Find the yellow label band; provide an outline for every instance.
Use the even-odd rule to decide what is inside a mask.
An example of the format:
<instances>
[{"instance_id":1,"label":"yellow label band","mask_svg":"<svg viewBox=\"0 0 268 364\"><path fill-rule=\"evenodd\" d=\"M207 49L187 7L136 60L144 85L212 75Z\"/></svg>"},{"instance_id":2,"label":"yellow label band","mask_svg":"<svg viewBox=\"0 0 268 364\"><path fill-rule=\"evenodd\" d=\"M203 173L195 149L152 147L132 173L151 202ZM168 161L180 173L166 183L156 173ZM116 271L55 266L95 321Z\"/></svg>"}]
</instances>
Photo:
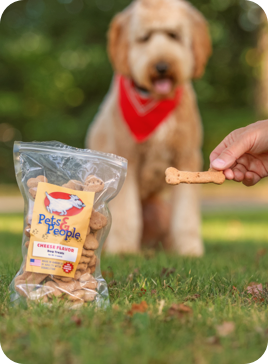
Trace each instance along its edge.
<instances>
[{"instance_id":1,"label":"yellow label band","mask_svg":"<svg viewBox=\"0 0 268 364\"><path fill-rule=\"evenodd\" d=\"M79 191L42 182L39 182L38 186L33 211L30 239L26 264L26 271L40 273L51 274L66 277L74 277L78 265L80 260L89 224L93 206L95 193L91 192Z\"/></svg>"}]
</instances>

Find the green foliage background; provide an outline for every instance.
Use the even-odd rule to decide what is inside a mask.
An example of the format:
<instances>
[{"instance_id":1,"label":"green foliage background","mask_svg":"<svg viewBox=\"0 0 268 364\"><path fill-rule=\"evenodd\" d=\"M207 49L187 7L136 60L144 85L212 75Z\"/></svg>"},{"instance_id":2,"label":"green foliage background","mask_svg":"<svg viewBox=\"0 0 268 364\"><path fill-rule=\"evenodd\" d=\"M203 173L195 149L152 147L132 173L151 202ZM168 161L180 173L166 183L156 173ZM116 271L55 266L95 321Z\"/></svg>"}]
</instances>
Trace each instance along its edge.
<instances>
[{"instance_id":1,"label":"green foliage background","mask_svg":"<svg viewBox=\"0 0 268 364\"><path fill-rule=\"evenodd\" d=\"M83 147L86 131L107 91L112 77L112 70L106 52L106 35L109 23L112 17L131 2L126 0L24 0L13 4L5 11L0 26L0 183L15 182L12 158L12 148L14 140L30 141L35 140L58 140L77 147ZM204 151L206 159L209 151L226 132L245 123L244 115L253 115L254 105L254 83L258 75L259 57L255 49L258 29L260 21L260 10L256 4L241 0L193 0L192 2L205 16L209 22L213 41L214 53L209 63L206 74L203 79L195 82L201 110L204 117L205 137ZM221 115L234 115L233 121L228 121L223 127L224 121Z\"/></svg>"}]
</instances>

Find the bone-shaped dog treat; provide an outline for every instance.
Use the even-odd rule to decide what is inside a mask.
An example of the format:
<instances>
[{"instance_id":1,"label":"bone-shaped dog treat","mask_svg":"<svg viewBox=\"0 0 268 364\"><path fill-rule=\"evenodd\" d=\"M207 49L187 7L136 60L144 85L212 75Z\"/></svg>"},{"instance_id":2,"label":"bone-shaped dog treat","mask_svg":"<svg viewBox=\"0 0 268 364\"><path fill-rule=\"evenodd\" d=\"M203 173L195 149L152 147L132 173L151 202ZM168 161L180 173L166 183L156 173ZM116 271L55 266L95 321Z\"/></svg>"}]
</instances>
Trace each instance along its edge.
<instances>
[{"instance_id":1,"label":"bone-shaped dog treat","mask_svg":"<svg viewBox=\"0 0 268 364\"><path fill-rule=\"evenodd\" d=\"M81 300L84 298L85 294L85 290L77 290L75 291L74 291L68 295L68 299L72 301Z\"/></svg>"},{"instance_id":2,"label":"bone-shaped dog treat","mask_svg":"<svg viewBox=\"0 0 268 364\"><path fill-rule=\"evenodd\" d=\"M107 217L102 214L98 212L93 209L92 212L90 220L90 228L92 228L92 230L99 230L106 226L107 224Z\"/></svg>"},{"instance_id":3,"label":"bone-shaped dog treat","mask_svg":"<svg viewBox=\"0 0 268 364\"><path fill-rule=\"evenodd\" d=\"M60 276L54 275L54 278L58 280L60 280L64 282L70 282L74 279L73 278Z\"/></svg>"},{"instance_id":4,"label":"bone-shaped dog treat","mask_svg":"<svg viewBox=\"0 0 268 364\"><path fill-rule=\"evenodd\" d=\"M70 189L82 191L84 187L83 183L77 180L71 180L67 183L62 185L62 187L68 188Z\"/></svg>"},{"instance_id":5,"label":"bone-shaped dog treat","mask_svg":"<svg viewBox=\"0 0 268 364\"><path fill-rule=\"evenodd\" d=\"M51 293L46 288L42 287L34 291L31 291L28 296L28 300L31 301L39 301L44 303L48 302L48 299L47 294Z\"/></svg>"},{"instance_id":6,"label":"bone-shaped dog treat","mask_svg":"<svg viewBox=\"0 0 268 364\"><path fill-rule=\"evenodd\" d=\"M91 259L88 265L88 267L92 267L96 265L97 258L95 254Z\"/></svg>"},{"instance_id":7,"label":"bone-shaped dog treat","mask_svg":"<svg viewBox=\"0 0 268 364\"><path fill-rule=\"evenodd\" d=\"M45 274L36 273L28 272L24 272L23 274L16 277L15 280L15 290L21 295L25 297L27 297L29 293L35 289L35 285L38 285L49 275Z\"/></svg>"},{"instance_id":8,"label":"bone-shaped dog treat","mask_svg":"<svg viewBox=\"0 0 268 364\"><path fill-rule=\"evenodd\" d=\"M87 302L93 301L94 300L97 293L98 292L95 292L91 290L92 291L85 291L84 300Z\"/></svg>"},{"instance_id":9,"label":"bone-shaped dog treat","mask_svg":"<svg viewBox=\"0 0 268 364\"><path fill-rule=\"evenodd\" d=\"M90 175L86 178L85 183L84 191L88 191L95 192L97 193L102 191L104 188L104 182L100 179L93 175Z\"/></svg>"},{"instance_id":10,"label":"bone-shaped dog treat","mask_svg":"<svg viewBox=\"0 0 268 364\"><path fill-rule=\"evenodd\" d=\"M48 292L48 296L52 298L53 296L58 297L62 296L64 292L63 292L59 289L58 288L56 283L52 281L50 281L45 283L45 287L49 287L51 289L49 293Z\"/></svg>"},{"instance_id":11,"label":"bone-shaped dog treat","mask_svg":"<svg viewBox=\"0 0 268 364\"><path fill-rule=\"evenodd\" d=\"M80 259L79 263L86 263L86 264L90 262L91 261L91 257L87 257L82 255Z\"/></svg>"},{"instance_id":12,"label":"bone-shaped dog treat","mask_svg":"<svg viewBox=\"0 0 268 364\"><path fill-rule=\"evenodd\" d=\"M85 242L83 248L86 250L94 250L98 249L99 245L99 243L97 239L95 238L93 234L90 234L86 237ZM87 256L86 253L85 255ZM91 254L90 256L92 256Z\"/></svg>"},{"instance_id":13,"label":"bone-shaped dog treat","mask_svg":"<svg viewBox=\"0 0 268 364\"><path fill-rule=\"evenodd\" d=\"M29 192L33 199L35 199L37 191L37 187L33 187L35 188L31 188L30 187Z\"/></svg>"},{"instance_id":14,"label":"bone-shaped dog treat","mask_svg":"<svg viewBox=\"0 0 268 364\"><path fill-rule=\"evenodd\" d=\"M27 185L29 188L33 188L37 187L39 182L45 182L47 183L48 181L46 177L42 175L40 175L35 178L31 178L27 181Z\"/></svg>"},{"instance_id":15,"label":"bone-shaped dog treat","mask_svg":"<svg viewBox=\"0 0 268 364\"><path fill-rule=\"evenodd\" d=\"M84 263L79 263L77 267L78 270L82 270L82 271L87 269L88 265Z\"/></svg>"},{"instance_id":16,"label":"bone-shaped dog treat","mask_svg":"<svg viewBox=\"0 0 268 364\"><path fill-rule=\"evenodd\" d=\"M87 250L83 248L82 255L88 257L92 257L94 254L94 250Z\"/></svg>"},{"instance_id":17,"label":"bone-shaped dog treat","mask_svg":"<svg viewBox=\"0 0 268 364\"><path fill-rule=\"evenodd\" d=\"M177 185L181 183L194 184L201 184L214 183L220 185L221 183L222 185L225 180L225 176L223 172L224 171L219 171L212 169L210 169L206 172L192 172L180 171L175 168L170 167L166 171L166 182L169 184L173 185Z\"/></svg>"}]
</instances>

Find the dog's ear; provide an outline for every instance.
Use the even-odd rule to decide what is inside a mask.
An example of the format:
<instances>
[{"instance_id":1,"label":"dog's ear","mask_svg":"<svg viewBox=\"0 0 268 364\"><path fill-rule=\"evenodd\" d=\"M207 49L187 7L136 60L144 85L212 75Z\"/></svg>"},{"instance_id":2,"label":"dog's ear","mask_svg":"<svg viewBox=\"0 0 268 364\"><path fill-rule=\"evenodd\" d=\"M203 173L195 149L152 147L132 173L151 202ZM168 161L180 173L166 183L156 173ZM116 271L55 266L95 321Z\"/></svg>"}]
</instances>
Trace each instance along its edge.
<instances>
[{"instance_id":1,"label":"dog's ear","mask_svg":"<svg viewBox=\"0 0 268 364\"><path fill-rule=\"evenodd\" d=\"M204 74L206 63L207 65L208 60L212 53L212 49L211 40L208 27L208 23L202 14L198 10L188 3L187 2L188 13L191 21L192 37L192 46L195 59L195 64L193 74L193 78L199 78Z\"/></svg>"},{"instance_id":2,"label":"dog's ear","mask_svg":"<svg viewBox=\"0 0 268 364\"><path fill-rule=\"evenodd\" d=\"M108 33L108 51L109 57L115 71L125 76L130 76L130 71L128 57L129 44L128 35L129 35L128 28L132 10L132 6L130 6L122 12L116 15L112 21Z\"/></svg>"}]
</instances>

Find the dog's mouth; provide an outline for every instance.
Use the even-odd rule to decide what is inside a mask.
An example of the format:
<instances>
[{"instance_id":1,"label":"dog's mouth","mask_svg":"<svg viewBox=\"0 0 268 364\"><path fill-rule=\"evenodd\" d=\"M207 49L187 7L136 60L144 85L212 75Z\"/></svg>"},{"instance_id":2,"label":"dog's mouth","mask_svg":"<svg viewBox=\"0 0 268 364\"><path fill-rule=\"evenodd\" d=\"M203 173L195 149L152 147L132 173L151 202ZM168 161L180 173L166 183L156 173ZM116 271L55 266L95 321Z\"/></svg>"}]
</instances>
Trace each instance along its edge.
<instances>
[{"instance_id":1,"label":"dog's mouth","mask_svg":"<svg viewBox=\"0 0 268 364\"><path fill-rule=\"evenodd\" d=\"M160 78L152 79L152 81L153 91L157 94L163 96L169 95L172 92L174 84L174 80L172 78L168 77L164 78Z\"/></svg>"},{"instance_id":2,"label":"dog's mouth","mask_svg":"<svg viewBox=\"0 0 268 364\"><path fill-rule=\"evenodd\" d=\"M149 80L147 87L139 85L134 80L133 82L137 91L142 94L146 96L150 95L150 94L162 99L170 96L174 90L176 83L175 79L171 76L162 77L158 77L152 76Z\"/></svg>"}]
</instances>

